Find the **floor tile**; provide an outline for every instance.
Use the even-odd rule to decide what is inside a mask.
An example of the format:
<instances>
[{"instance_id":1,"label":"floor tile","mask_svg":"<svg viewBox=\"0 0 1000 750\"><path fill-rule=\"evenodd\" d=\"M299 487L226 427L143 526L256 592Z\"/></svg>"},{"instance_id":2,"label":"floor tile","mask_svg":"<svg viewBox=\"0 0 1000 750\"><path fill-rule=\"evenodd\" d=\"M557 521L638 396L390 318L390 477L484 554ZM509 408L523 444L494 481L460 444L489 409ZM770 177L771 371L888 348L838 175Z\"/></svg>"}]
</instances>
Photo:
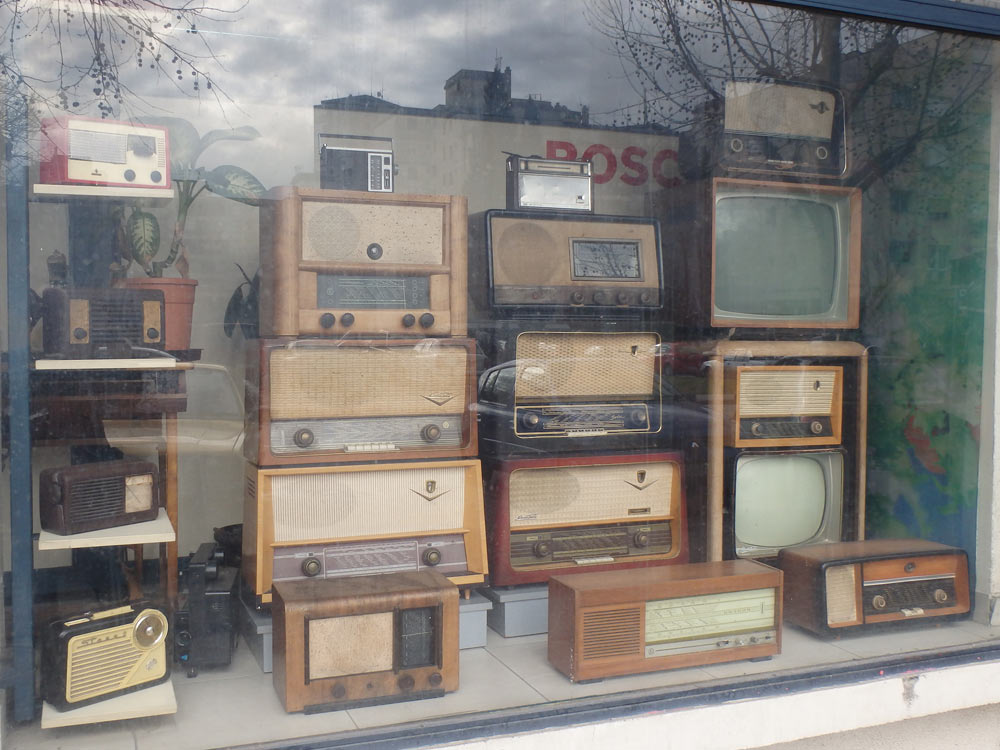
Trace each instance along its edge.
<instances>
[{"instance_id":1,"label":"floor tile","mask_svg":"<svg viewBox=\"0 0 1000 750\"><path fill-rule=\"evenodd\" d=\"M65 750L69 748L76 750L135 750L136 746L132 728L136 721L111 723L81 727L59 728L42 730L37 721L30 724L7 727L3 739L3 750Z\"/></svg>"}]
</instances>

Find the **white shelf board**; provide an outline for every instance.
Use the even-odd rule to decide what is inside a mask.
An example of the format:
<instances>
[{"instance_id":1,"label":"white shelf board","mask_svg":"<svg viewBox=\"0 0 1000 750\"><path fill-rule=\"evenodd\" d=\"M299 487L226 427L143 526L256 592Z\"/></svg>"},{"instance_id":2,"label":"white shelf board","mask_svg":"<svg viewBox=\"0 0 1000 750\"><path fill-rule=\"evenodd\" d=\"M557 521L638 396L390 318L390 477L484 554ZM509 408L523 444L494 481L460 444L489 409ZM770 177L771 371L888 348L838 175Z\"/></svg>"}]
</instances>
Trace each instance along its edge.
<instances>
[{"instance_id":1,"label":"white shelf board","mask_svg":"<svg viewBox=\"0 0 1000 750\"><path fill-rule=\"evenodd\" d=\"M151 357L147 358L82 359L39 359L34 361L34 370L158 370L181 369L193 369L193 363L185 362L169 357Z\"/></svg>"},{"instance_id":2,"label":"white shelf board","mask_svg":"<svg viewBox=\"0 0 1000 750\"><path fill-rule=\"evenodd\" d=\"M33 187L35 195L56 195L94 197L135 197L171 199L175 196L173 188L151 188L116 186L43 184L37 183Z\"/></svg>"},{"instance_id":3,"label":"white shelf board","mask_svg":"<svg viewBox=\"0 0 1000 750\"><path fill-rule=\"evenodd\" d=\"M60 711L46 702L42 704L41 727L45 729L122 720L177 713L177 705L172 682L168 680L155 686L66 711Z\"/></svg>"},{"instance_id":4,"label":"white shelf board","mask_svg":"<svg viewBox=\"0 0 1000 750\"><path fill-rule=\"evenodd\" d=\"M149 521L69 535L59 535L44 530L39 533L38 550L74 549L96 547L171 542L176 540L175 532L171 525L165 509L160 507L157 519Z\"/></svg>"}]
</instances>

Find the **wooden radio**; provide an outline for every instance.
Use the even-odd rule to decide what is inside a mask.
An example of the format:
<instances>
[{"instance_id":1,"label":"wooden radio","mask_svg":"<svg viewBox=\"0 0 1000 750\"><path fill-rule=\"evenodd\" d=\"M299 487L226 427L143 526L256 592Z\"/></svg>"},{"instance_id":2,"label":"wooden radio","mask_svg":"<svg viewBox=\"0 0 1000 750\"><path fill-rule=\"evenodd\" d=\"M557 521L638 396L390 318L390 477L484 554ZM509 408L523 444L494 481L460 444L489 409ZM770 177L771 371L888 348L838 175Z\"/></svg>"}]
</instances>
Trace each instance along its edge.
<instances>
[{"instance_id":1,"label":"wooden radio","mask_svg":"<svg viewBox=\"0 0 1000 750\"><path fill-rule=\"evenodd\" d=\"M57 709L67 710L155 685L168 680L170 673L170 664L167 651L168 619L164 611L140 602L106 610L89 612L51 622L42 634L42 698Z\"/></svg>"},{"instance_id":2,"label":"wooden radio","mask_svg":"<svg viewBox=\"0 0 1000 750\"><path fill-rule=\"evenodd\" d=\"M117 460L67 466L42 470L39 475L39 512L41 528L54 534L65 535L113 527L156 519L160 508L158 472L156 466L145 461Z\"/></svg>"},{"instance_id":3,"label":"wooden radio","mask_svg":"<svg viewBox=\"0 0 1000 750\"><path fill-rule=\"evenodd\" d=\"M107 289L67 289L51 287L44 290L42 296L43 324L43 353L48 357L78 358L143 356L143 350L163 350L166 337L163 292L159 290Z\"/></svg>"},{"instance_id":4,"label":"wooden radio","mask_svg":"<svg viewBox=\"0 0 1000 750\"><path fill-rule=\"evenodd\" d=\"M836 635L895 623L963 616L970 611L969 567L966 551L935 542L912 539L887 539L825 544L781 550L777 564L785 573L784 613L788 621L822 635Z\"/></svg>"},{"instance_id":5,"label":"wooden radio","mask_svg":"<svg viewBox=\"0 0 1000 750\"><path fill-rule=\"evenodd\" d=\"M436 570L460 586L476 585L485 582L487 563L481 469L478 459L381 464L351 464L263 469L246 464L242 574L262 604L271 601L272 582L344 577L407 571Z\"/></svg>"},{"instance_id":6,"label":"wooden radio","mask_svg":"<svg viewBox=\"0 0 1000 750\"><path fill-rule=\"evenodd\" d=\"M549 582L548 615L548 657L553 666L574 681L578 681L746 659L769 657L780 652L782 589L782 572L749 559L732 561L697 563L644 570L623 570L552 577Z\"/></svg>"},{"instance_id":7,"label":"wooden radio","mask_svg":"<svg viewBox=\"0 0 1000 750\"><path fill-rule=\"evenodd\" d=\"M492 584L504 586L547 581L550 575L687 562L689 557L682 477L682 456L670 453L509 459L488 465L486 484L487 523Z\"/></svg>"},{"instance_id":8,"label":"wooden radio","mask_svg":"<svg viewBox=\"0 0 1000 750\"><path fill-rule=\"evenodd\" d=\"M475 345L471 339L293 340L293 339L260 340L248 356L247 369L245 458L260 466L265 466L389 459L450 458L477 455L476 420L471 406L475 400Z\"/></svg>"},{"instance_id":9,"label":"wooden radio","mask_svg":"<svg viewBox=\"0 0 1000 750\"><path fill-rule=\"evenodd\" d=\"M371 335L465 336L467 329L467 202L464 196L417 195L285 187L270 191L262 203L260 214L261 291L260 298L260 330L262 336L342 336L346 334Z\"/></svg>"},{"instance_id":10,"label":"wooden radio","mask_svg":"<svg viewBox=\"0 0 1000 750\"><path fill-rule=\"evenodd\" d=\"M459 676L458 621L458 587L434 571L356 577L348 580L317 580L276 583L273 610L273 684L287 712L304 711L308 713L357 706L437 697L457 689Z\"/></svg>"}]
</instances>

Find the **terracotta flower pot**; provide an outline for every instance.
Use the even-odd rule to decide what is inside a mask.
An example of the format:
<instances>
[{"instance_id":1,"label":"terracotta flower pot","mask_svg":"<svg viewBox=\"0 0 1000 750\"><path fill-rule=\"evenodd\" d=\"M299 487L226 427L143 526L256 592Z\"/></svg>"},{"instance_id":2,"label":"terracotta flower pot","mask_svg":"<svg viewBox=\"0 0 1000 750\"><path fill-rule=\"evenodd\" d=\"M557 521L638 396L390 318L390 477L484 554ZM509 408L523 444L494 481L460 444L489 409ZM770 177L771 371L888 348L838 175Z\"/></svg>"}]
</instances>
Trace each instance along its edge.
<instances>
[{"instance_id":1,"label":"terracotta flower pot","mask_svg":"<svg viewBox=\"0 0 1000 750\"><path fill-rule=\"evenodd\" d=\"M124 280L118 284L124 288L139 289L158 289L163 292L165 303L165 349L169 351L185 350L190 348L192 327L192 316L196 287L198 283L195 279L180 278L132 277Z\"/></svg>"}]
</instances>

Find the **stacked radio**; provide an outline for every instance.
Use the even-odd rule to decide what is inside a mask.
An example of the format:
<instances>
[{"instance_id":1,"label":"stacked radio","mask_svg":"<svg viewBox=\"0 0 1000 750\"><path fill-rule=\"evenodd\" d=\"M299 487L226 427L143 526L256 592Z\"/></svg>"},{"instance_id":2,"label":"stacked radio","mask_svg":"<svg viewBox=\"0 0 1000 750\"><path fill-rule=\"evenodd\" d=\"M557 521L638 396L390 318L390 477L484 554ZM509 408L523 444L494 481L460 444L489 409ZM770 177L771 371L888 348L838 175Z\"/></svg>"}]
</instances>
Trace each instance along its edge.
<instances>
[{"instance_id":1,"label":"stacked radio","mask_svg":"<svg viewBox=\"0 0 1000 750\"><path fill-rule=\"evenodd\" d=\"M275 646L275 683L288 711L308 710L368 702L428 697L457 687L457 619L446 590L484 584L488 572L475 415L476 346L467 335L467 207L463 196L394 194L382 179L363 190L280 188L269 193L261 208L261 338L249 348L247 363L243 576L257 606L272 606L274 621L284 628ZM354 689L351 682L335 681L343 690L306 689L306 683L343 674L331 666L309 676L290 668L305 659L313 670L333 654L343 633L384 618L388 629L382 651L416 642L414 632L427 635L418 677L406 657L365 671L367 685L373 670L384 674L375 693ZM419 614L393 624L392 609L407 601L420 601ZM352 173L344 159L324 180L335 180ZM433 596L424 591L433 573ZM319 629L316 618L332 624Z\"/></svg>"}]
</instances>

